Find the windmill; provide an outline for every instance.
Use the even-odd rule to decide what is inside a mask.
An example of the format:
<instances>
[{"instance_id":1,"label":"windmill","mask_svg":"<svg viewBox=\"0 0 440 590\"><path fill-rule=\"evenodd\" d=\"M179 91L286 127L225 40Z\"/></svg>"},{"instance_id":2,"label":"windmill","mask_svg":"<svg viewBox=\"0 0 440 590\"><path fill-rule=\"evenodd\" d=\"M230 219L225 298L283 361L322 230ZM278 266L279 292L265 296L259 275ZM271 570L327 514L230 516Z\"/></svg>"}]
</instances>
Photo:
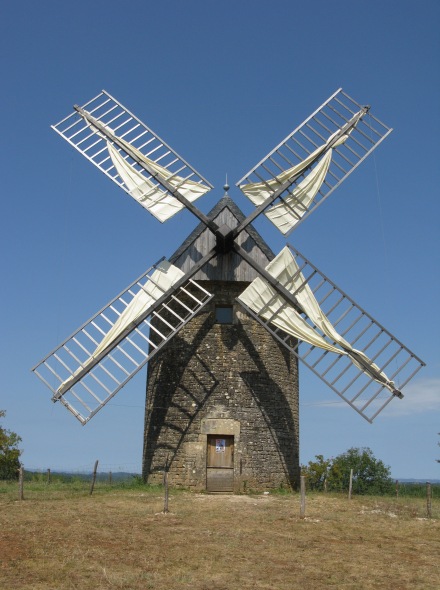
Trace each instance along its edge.
<instances>
[{"instance_id":1,"label":"windmill","mask_svg":"<svg viewBox=\"0 0 440 590\"><path fill-rule=\"evenodd\" d=\"M52 399L61 403L84 425L145 365L149 363L149 382L159 380L158 360L176 363L179 356L194 356L196 349L188 348L188 329L213 310L220 295L207 269L243 269L234 293L234 306L219 304L217 322L223 324L222 314L235 313L235 323L252 325L253 340L273 342L265 367L271 366L271 354L301 361L369 423L395 398L403 398L401 390L424 364L421 360L355 302L290 243L274 257L250 224L262 214L285 236L289 236L392 131L370 112L339 89L255 166L236 185L256 207L250 215L244 216L227 195L207 216L194 203L214 187L130 111L104 91L59 122L53 129L162 223L186 207L200 221L192 244L204 244L182 259L182 248L169 260L161 258L32 369L52 391ZM233 457L233 438L239 436L239 422L220 413L200 430L203 441L192 439L192 454L199 454L208 474L208 489L236 489L233 473L247 476L244 455ZM191 401L195 409L181 408L189 425L178 433L178 446L184 441L190 425L219 382L209 364L215 357L202 357L196 351L207 382L198 374L196 387L202 388L204 398ZM154 455L168 458L170 445L156 434L149 437L150 451L143 449L150 462L145 477L154 472ZM288 483L294 486L298 473L298 448L297 441ZM147 401L150 436L157 426L152 417L158 397ZM179 470L196 471L197 460L186 457ZM162 396L162 413L167 410L173 396ZM252 379L243 372L239 377L252 388ZM282 436L297 436L289 426ZM252 355L260 346L251 341ZM218 462L209 465L210 455ZM277 402L278 413L284 408ZM169 366L162 374L172 372Z\"/></svg>"}]
</instances>

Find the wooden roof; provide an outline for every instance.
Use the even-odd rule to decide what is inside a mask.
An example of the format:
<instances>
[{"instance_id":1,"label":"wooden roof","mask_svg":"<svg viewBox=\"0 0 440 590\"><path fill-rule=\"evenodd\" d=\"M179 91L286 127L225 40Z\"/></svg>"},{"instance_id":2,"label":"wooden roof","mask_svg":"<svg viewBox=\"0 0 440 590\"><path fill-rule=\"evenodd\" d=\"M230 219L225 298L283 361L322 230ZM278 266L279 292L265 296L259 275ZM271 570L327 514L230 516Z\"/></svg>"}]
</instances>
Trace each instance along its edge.
<instances>
[{"instance_id":1,"label":"wooden roof","mask_svg":"<svg viewBox=\"0 0 440 590\"><path fill-rule=\"evenodd\" d=\"M193 277L196 280L242 281L249 282L258 276L255 270L251 267L236 253L232 252L225 254L218 254ZM192 265L199 260L215 246L215 235L201 222L170 258L171 262L186 273ZM250 224L237 238L237 243L257 262L264 268L275 255L260 235ZM220 226L226 223L232 230L246 217L228 195L225 195L211 211L208 215Z\"/></svg>"}]
</instances>

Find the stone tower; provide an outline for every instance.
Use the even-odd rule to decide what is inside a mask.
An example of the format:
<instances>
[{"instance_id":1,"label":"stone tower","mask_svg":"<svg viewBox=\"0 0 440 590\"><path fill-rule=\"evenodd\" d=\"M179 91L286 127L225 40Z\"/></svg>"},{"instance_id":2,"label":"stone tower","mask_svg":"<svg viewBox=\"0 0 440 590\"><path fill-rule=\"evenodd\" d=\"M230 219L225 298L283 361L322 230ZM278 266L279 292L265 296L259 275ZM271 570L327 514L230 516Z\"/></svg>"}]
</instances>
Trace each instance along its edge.
<instances>
[{"instance_id":1,"label":"stone tower","mask_svg":"<svg viewBox=\"0 0 440 590\"><path fill-rule=\"evenodd\" d=\"M236 253L219 254L193 277L215 296L150 362L148 368L143 459L143 478L150 483L162 482L164 466L169 463L169 484L197 490L242 492L249 490L267 490L281 487L296 488L299 478L298 361L234 300L256 276L256 272ZM169 260L185 272L214 246L215 236L201 223ZM275 256L258 233L249 225L238 237L239 244L263 267ZM210 213L219 226L225 224L234 229L244 218L243 214L226 194Z\"/></svg>"}]
</instances>

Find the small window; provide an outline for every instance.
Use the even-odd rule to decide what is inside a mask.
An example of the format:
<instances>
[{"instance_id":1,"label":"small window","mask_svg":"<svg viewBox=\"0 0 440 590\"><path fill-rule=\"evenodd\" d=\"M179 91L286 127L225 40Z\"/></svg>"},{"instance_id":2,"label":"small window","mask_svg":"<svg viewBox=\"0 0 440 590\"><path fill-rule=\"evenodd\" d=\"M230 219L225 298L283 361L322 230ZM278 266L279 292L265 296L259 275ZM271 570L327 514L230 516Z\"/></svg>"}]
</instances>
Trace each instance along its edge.
<instances>
[{"instance_id":1,"label":"small window","mask_svg":"<svg viewBox=\"0 0 440 590\"><path fill-rule=\"evenodd\" d=\"M233 306L221 305L217 305L215 309L215 318L217 323L224 324L233 324Z\"/></svg>"}]
</instances>

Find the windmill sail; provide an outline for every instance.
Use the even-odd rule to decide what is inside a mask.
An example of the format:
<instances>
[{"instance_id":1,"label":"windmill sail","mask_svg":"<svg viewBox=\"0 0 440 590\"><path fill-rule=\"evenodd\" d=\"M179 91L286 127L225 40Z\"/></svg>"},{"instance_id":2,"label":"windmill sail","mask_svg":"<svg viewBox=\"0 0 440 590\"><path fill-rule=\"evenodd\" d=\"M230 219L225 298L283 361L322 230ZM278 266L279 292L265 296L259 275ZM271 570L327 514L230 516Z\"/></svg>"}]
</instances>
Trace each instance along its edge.
<instances>
[{"instance_id":1,"label":"windmill sail","mask_svg":"<svg viewBox=\"0 0 440 590\"><path fill-rule=\"evenodd\" d=\"M403 387L424 364L419 359L331 282L297 251L290 247L283 250L268 266L266 270L294 295L297 303L297 309L288 303L274 288L261 278L255 279L237 300L279 340L306 364L338 394L370 422L395 397L402 396L394 382L399 375L399 386ZM379 402L379 394L385 389L389 392L384 402ZM301 341L300 346L292 343L291 336ZM384 372L389 367L393 367L393 373L389 376Z\"/></svg>"},{"instance_id":2,"label":"windmill sail","mask_svg":"<svg viewBox=\"0 0 440 590\"><path fill-rule=\"evenodd\" d=\"M117 319L103 338L89 358L83 362L79 368L57 388L57 394L61 394L65 391L70 388L70 384L79 376L84 375L88 372L89 368L97 357L110 347L112 343L132 325L135 324L137 319L147 310L179 280L184 276L183 272L165 260L156 265L155 270L132 299L125 309L121 312Z\"/></svg>"},{"instance_id":3,"label":"windmill sail","mask_svg":"<svg viewBox=\"0 0 440 590\"><path fill-rule=\"evenodd\" d=\"M160 221L163 222L167 220L184 208L184 205L153 182L125 160L117 149L114 148L111 143L107 142L107 148L114 166L127 189L130 195L134 198ZM191 203L211 189L205 185L194 182L190 180L186 180L176 175L172 175L167 169L158 165L144 156L139 151L139 157L144 161L161 176L167 180L187 198Z\"/></svg>"},{"instance_id":4,"label":"windmill sail","mask_svg":"<svg viewBox=\"0 0 440 590\"><path fill-rule=\"evenodd\" d=\"M372 378L385 386L393 393L397 393L394 383L361 351L354 349L347 340L340 335L321 309L289 249L285 247L275 259L266 267L267 271L295 296L300 310L312 323L312 327L307 321L293 306L286 304L285 300L270 285L260 278L255 279L251 284L238 298L256 313L287 333L303 341L327 351L343 355L348 355L355 364ZM336 343L336 346L329 343L325 337ZM323 335L322 336L314 329L318 328Z\"/></svg>"},{"instance_id":5,"label":"windmill sail","mask_svg":"<svg viewBox=\"0 0 440 590\"><path fill-rule=\"evenodd\" d=\"M276 204L269 207L264 213L283 234L287 234L298 222L307 211L324 182L329 169L332 157L333 148L329 148L325 154L316 165L296 187L292 192L282 199ZM346 141L349 135L344 135L335 146L340 145ZM243 191L246 195L250 188L245 187L241 187ZM308 166L300 165L294 168L301 168L301 171ZM319 152L323 151L326 146L322 146ZM256 205L262 204L256 202L251 198ZM313 158L308 158L302 164ZM262 194L268 194L263 189ZM296 175L300 171L291 173Z\"/></svg>"},{"instance_id":6,"label":"windmill sail","mask_svg":"<svg viewBox=\"0 0 440 590\"><path fill-rule=\"evenodd\" d=\"M168 219L184 207L159 181L164 180L191 202L210 190L213 186L205 179L156 134L111 96L104 91L76 111L55 125L53 129L134 199L162 222ZM115 148L109 150L109 145L114 144L113 137L122 146L124 145L134 154L144 161L151 173L147 172L138 161L129 156L124 158Z\"/></svg>"},{"instance_id":7,"label":"windmill sail","mask_svg":"<svg viewBox=\"0 0 440 590\"><path fill-rule=\"evenodd\" d=\"M278 228L284 234L288 234L335 190L347 177L383 140L392 130L371 115L368 107L362 107L339 89L301 125L296 129L236 184L256 206L266 210L265 214Z\"/></svg>"},{"instance_id":8,"label":"windmill sail","mask_svg":"<svg viewBox=\"0 0 440 590\"><path fill-rule=\"evenodd\" d=\"M217 255L238 254L261 274L237 299L249 313L351 406L370 422L395 397L401 397L400 390L424 364L420 360L290 245L264 269L240 246L240 235L261 212L286 236L329 196L388 135L392 130L372 116L369 107L363 107L339 89L236 184L257 208L233 229L226 224L219 226L192 203L210 190L213 186L144 124L104 90L52 128L162 223L186 206L213 235L208 238L216 241L216 245L184 274L167 261L158 262L32 369L52 391L54 401L60 401L84 424L101 408L189 321L212 299L212 295L191 278Z\"/></svg>"},{"instance_id":9,"label":"windmill sail","mask_svg":"<svg viewBox=\"0 0 440 590\"><path fill-rule=\"evenodd\" d=\"M197 313L214 297L205 289L186 275L167 261L161 261L152 267L39 363L32 371L53 391L53 400L62 402L83 425L92 417Z\"/></svg>"},{"instance_id":10,"label":"windmill sail","mask_svg":"<svg viewBox=\"0 0 440 590\"><path fill-rule=\"evenodd\" d=\"M248 183L239 187L242 191L256 206L260 205L273 195L273 193L285 183L297 176L313 165L328 147L327 157L325 160L326 165L321 167L325 171L324 178L331 160L331 149L343 144L348 138L348 134L342 135L338 140L332 143L335 134L328 139L326 143L320 146L307 157L299 163L271 179L263 182ZM359 113L355 120L359 120ZM319 186L323 183L320 181Z\"/></svg>"}]
</instances>

